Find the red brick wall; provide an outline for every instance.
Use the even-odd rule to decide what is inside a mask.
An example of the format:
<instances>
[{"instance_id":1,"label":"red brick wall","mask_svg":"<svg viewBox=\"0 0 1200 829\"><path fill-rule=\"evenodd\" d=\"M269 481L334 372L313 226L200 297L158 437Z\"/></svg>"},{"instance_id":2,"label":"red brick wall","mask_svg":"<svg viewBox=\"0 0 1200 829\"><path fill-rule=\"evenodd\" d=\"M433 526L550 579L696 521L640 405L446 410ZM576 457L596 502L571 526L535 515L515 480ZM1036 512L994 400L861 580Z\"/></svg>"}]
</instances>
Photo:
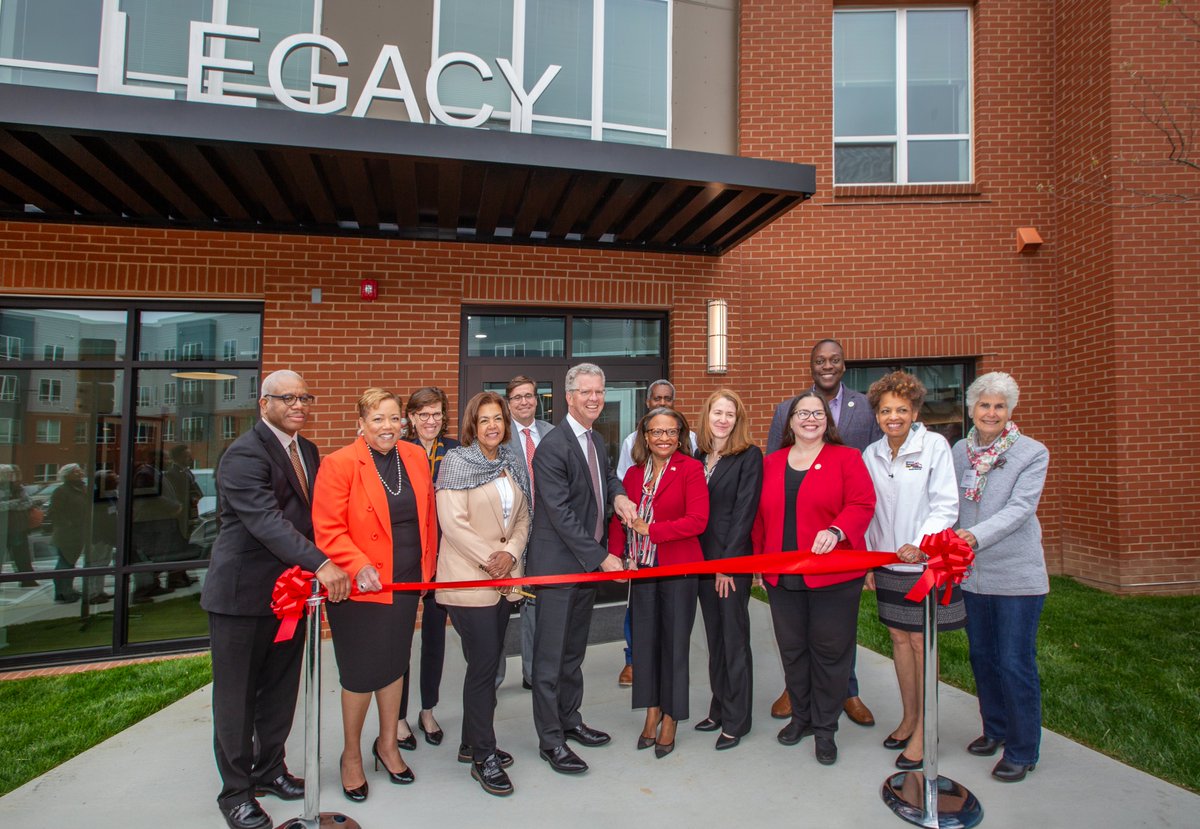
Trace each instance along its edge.
<instances>
[{"instance_id":1,"label":"red brick wall","mask_svg":"<svg viewBox=\"0 0 1200 829\"><path fill-rule=\"evenodd\" d=\"M1131 106L1145 88L1129 71L1143 65L1172 96L1197 95L1196 45L1178 41L1156 0L1118 2L981 0L973 6L975 183L950 187L837 189L832 185L832 7L828 0L742 0L739 39L739 148L743 155L812 163L818 170L818 196L720 260L558 249L0 223L0 288L23 293L255 298L264 300L263 368L297 368L320 396L312 436L328 451L353 435L353 401L364 386L378 384L404 390L427 384L443 385L457 411L459 322L461 304L652 307L670 311L671 369L685 413L693 417L710 389L726 384L743 393L761 438L775 403L809 382L807 356L816 338L838 336L853 358L978 357L978 370L1009 370L1023 387L1016 418L1024 431L1050 445L1051 474L1041 509L1049 566L1116 590L1198 589L1200 564L1194 532L1200 486L1188 467L1200 450L1186 415L1188 382L1200 368L1200 292L1197 203L1123 206L1143 184L1158 192L1197 191L1200 171L1157 165L1163 139ZM722 378L705 374L705 301L719 296L730 305L730 373ZM1039 251L1015 253L1016 228L1035 226L1046 241ZM370 305L358 300L359 279L378 279L381 299ZM322 288L323 302L312 304L311 289Z\"/></svg>"}]
</instances>

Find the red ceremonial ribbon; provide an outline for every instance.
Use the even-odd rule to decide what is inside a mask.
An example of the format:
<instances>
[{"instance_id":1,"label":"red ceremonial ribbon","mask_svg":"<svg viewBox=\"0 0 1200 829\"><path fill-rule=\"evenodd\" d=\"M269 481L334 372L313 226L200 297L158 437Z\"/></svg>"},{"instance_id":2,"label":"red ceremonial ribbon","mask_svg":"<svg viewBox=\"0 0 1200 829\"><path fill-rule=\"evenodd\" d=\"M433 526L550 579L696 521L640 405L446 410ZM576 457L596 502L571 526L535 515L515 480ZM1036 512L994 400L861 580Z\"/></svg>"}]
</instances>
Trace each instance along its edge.
<instances>
[{"instance_id":1,"label":"red ceremonial ribbon","mask_svg":"<svg viewBox=\"0 0 1200 829\"><path fill-rule=\"evenodd\" d=\"M896 561L895 553L848 550L836 550L827 554L818 555L811 552L780 552L610 572L575 573L512 578L446 582L407 582L382 584L382 590L396 592L407 591L559 585L705 574L745 574L762 573L820 575L873 569ZM933 586L960 582L973 557L973 551L950 530L922 539L921 549L929 555L927 570L908 596L919 602ZM279 577L273 590L271 607L281 624L275 642L291 639L311 594L312 573L293 566ZM952 552L946 552L940 547L926 547L931 539L939 540L947 533L966 549L966 564L959 567L963 557L951 541ZM936 568L955 568L945 574ZM927 579L930 585L920 589ZM351 595L360 595L356 588Z\"/></svg>"},{"instance_id":2,"label":"red ceremonial ribbon","mask_svg":"<svg viewBox=\"0 0 1200 829\"><path fill-rule=\"evenodd\" d=\"M948 605L951 600L953 586L964 580L974 560L975 555L969 544L949 528L937 533L924 536L919 547L927 556L926 569L921 577L904 598L921 603L931 590L943 589L940 604Z\"/></svg>"}]
</instances>

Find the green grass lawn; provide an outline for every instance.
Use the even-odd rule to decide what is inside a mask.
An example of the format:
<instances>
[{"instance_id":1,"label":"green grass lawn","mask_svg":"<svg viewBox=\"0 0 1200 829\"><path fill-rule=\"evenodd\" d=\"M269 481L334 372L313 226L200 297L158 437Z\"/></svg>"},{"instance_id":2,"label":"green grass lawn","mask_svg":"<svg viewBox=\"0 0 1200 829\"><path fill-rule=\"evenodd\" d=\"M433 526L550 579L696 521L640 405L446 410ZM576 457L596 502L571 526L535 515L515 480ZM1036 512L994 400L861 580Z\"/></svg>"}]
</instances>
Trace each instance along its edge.
<instances>
[{"instance_id":1,"label":"green grass lawn","mask_svg":"<svg viewBox=\"0 0 1200 829\"><path fill-rule=\"evenodd\" d=\"M0 722L4 722L4 739L0 741L0 795L8 792L121 731L211 681L211 663L208 655L128 665L110 669L0 682Z\"/></svg>"},{"instance_id":2,"label":"green grass lawn","mask_svg":"<svg viewBox=\"0 0 1200 829\"><path fill-rule=\"evenodd\" d=\"M1200 791L1200 597L1117 597L1056 576L1045 606L1039 636L1039 663L1043 679L1044 726L1121 761L1193 791ZM211 681L209 657L201 656L69 675L0 682L0 721L6 725L5 739L0 742L0 794L6 793ZM943 634L939 640L943 681L974 693L964 631ZM890 657L888 632L877 620L874 594L865 592L860 610L859 642ZM171 626L172 609L164 609L163 623Z\"/></svg>"}]
</instances>

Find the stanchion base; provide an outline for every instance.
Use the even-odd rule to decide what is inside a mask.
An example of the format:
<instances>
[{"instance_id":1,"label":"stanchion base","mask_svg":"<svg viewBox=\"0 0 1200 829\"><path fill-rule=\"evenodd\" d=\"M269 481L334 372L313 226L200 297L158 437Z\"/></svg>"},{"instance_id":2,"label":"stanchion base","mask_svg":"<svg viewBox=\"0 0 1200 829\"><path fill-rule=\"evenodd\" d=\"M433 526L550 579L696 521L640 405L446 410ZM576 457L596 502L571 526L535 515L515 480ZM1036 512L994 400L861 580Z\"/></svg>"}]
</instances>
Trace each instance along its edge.
<instances>
[{"instance_id":1,"label":"stanchion base","mask_svg":"<svg viewBox=\"0 0 1200 829\"><path fill-rule=\"evenodd\" d=\"M360 829L360 825L353 819L341 813L323 812L313 819L306 819L302 817L292 818L274 829Z\"/></svg>"},{"instance_id":2,"label":"stanchion base","mask_svg":"<svg viewBox=\"0 0 1200 829\"><path fill-rule=\"evenodd\" d=\"M942 776L937 778L938 805L936 815L927 815L924 810L924 796L925 778L921 771L895 773L888 777L883 784L881 796L885 804L900 818L910 823L932 829L969 829L982 822L983 810L977 798L967 789L952 779Z\"/></svg>"}]
</instances>

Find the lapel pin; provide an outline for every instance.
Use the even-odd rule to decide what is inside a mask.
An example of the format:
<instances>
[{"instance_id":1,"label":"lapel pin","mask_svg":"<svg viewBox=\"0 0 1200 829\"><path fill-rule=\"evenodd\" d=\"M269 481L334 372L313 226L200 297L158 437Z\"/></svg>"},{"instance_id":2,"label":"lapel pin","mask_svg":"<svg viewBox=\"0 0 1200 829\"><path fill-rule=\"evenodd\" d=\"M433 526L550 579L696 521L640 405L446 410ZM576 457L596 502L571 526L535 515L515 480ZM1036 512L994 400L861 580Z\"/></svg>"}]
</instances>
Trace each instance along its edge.
<instances>
[{"instance_id":1,"label":"lapel pin","mask_svg":"<svg viewBox=\"0 0 1200 829\"><path fill-rule=\"evenodd\" d=\"M814 465L814 469L819 471L822 467L823 466L819 463L818 463Z\"/></svg>"},{"instance_id":2,"label":"lapel pin","mask_svg":"<svg viewBox=\"0 0 1200 829\"><path fill-rule=\"evenodd\" d=\"M855 404L855 402L851 400L847 404L849 408L853 408Z\"/></svg>"}]
</instances>

